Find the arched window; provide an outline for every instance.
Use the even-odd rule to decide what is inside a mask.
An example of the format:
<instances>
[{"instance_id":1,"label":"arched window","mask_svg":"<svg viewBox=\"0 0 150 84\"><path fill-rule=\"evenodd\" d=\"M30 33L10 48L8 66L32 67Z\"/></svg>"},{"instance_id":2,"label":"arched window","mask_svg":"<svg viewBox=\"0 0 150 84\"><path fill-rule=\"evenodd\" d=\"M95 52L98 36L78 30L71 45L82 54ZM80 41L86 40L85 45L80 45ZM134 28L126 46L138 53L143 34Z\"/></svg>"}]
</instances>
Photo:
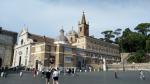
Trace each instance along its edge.
<instances>
[{"instance_id":1,"label":"arched window","mask_svg":"<svg viewBox=\"0 0 150 84\"><path fill-rule=\"evenodd\" d=\"M80 33L82 31L82 27L80 27Z\"/></svg>"},{"instance_id":2,"label":"arched window","mask_svg":"<svg viewBox=\"0 0 150 84\"><path fill-rule=\"evenodd\" d=\"M71 38L71 43L73 40L71 36Z\"/></svg>"},{"instance_id":3,"label":"arched window","mask_svg":"<svg viewBox=\"0 0 150 84\"><path fill-rule=\"evenodd\" d=\"M23 43L23 38L21 41L21 46Z\"/></svg>"}]
</instances>

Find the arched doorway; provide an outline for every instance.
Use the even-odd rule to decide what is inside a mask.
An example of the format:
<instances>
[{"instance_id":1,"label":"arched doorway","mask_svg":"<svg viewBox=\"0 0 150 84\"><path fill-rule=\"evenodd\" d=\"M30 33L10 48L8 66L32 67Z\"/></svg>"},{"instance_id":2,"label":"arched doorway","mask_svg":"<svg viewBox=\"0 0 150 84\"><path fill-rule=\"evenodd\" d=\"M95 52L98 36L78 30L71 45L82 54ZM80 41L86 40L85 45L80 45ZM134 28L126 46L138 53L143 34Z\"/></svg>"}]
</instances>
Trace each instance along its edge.
<instances>
[{"instance_id":1,"label":"arched doorway","mask_svg":"<svg viewBox=\"0 0 150 84\"><path fill-rule=\"evenodd\" d=\"M0 68L2 65L2 58L0 58Z\"/></svg>"}]
</instances>

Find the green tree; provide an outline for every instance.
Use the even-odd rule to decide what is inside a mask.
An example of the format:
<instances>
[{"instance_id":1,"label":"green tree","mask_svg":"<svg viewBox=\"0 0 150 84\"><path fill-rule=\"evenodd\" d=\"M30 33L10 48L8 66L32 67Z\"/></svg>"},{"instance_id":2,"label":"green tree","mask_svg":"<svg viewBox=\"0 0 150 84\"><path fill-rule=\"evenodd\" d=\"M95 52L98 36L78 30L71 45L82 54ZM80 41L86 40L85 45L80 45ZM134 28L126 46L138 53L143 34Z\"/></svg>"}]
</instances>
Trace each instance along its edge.
<instances>
[{"instance_id":1,"label":"green tree","mask_svg":"<svg viewBox=\"0 0 150 84\"><path fill-rule=\"evenodd\" d=\"M124 30L122 37L121 38L120 47L121 45L123 49L127 52L136 52L138 50L144 49L145 47L145 36L136 32L132 32L128 27L126 30L125 28L125 32Z\"/></svg>"},{"instance_id":2,"label":"green tree","mask_svg":"<svg viewBox=\"0 0 150 84\"><path fill-rule=\"evenodd\" d=\"M122 29L119 28L115 30L114 33L114 34L116 38L115 37L115 42L113 43L119 44L120 39L119 35L121 34Z\"/></svg>"},{"instance_id":3,"label":"green tree","mask_svg":"<svg viewBox=\"0 0 150 84\"><path fill-rule=\"evenodd\" d=\"M135 30L136 30L140 33L146 36L147 36L147 35L150 30L150 23L140 23L142 24L138 24L135 28Z\"/></svg>"},{"instance_id":4,"label":"green tree","mask_svg":"<svg viewBox=\"0 0 150 84\"><path fill-rule=\"evenodd\" d=\"M148 54L150 51L150 39L148 39L147 38L146 43L145 49Z\"/></svg>"},{"instance_id":5,"label":"green tree","mask_svg":"<svg viewBox=\"0 0 150 84\"><path fill-rule=\"evenodd\" d=\"M128 62L133 63L133 62L137 63L141 63L145 62L145 54L144 50L138 50L137 52L130 54L128 59L127 60Z\"/></svg>"},{"instance_id":6,"label":"green tree","mask_svg":"<svg viewBox=\"0 0 150 84\"><path fill-rule=\"evenodd\" d=\"M114 33L116 36L117 38L121 33L122 29L118 28L114 31Z\"/></svg>"},{"instance_id":7,"label":"green tree","mask_svg":"<svg viewBox=\"0 0 150 84\"><path fill-rule=\"evenodd\" d=\"M114 41L110 40L115 37L115 36L112 30L105 30L107 31L102 31L104 32L100 33L104 35L104 41L112 43Z\"/></svg>"}]
</instances>

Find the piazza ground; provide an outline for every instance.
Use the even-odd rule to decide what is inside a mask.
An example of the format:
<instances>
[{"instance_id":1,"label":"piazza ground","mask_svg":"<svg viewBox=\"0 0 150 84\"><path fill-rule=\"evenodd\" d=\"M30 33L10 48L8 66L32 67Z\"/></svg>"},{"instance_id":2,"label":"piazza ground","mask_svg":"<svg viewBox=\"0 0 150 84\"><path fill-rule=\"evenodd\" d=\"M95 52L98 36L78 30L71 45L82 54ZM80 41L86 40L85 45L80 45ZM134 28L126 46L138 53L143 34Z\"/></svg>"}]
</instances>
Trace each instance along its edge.
<instances>
[{"instance_id":1,"label":"piazza ground","mask_svg":"<svg viewBox=\"0 0 150 84\"><path fill-rule=\"evenodd\" d=\"M139 71L131 71L121 72L117 72L119 78L115 80L114 73L113 71L109 71L107 72L86 72L78 73L78 76L73 76L75 77L66 75L64 76L65 75L60 75L59 84L149 84L150 82L150 72L146 71L144 71L144 72L146 79L144 80L140 80L139 75ZM31 72L24 72L24 74L22 78L19 77L19 74L15 73L9 74L7 78L0 78L0 84L45 84L45 79L43 79L39 76L34 78L35 77L33 77ZM52 83L53 82L49 83L52 84Z\"/></svg>"}]
</instances>

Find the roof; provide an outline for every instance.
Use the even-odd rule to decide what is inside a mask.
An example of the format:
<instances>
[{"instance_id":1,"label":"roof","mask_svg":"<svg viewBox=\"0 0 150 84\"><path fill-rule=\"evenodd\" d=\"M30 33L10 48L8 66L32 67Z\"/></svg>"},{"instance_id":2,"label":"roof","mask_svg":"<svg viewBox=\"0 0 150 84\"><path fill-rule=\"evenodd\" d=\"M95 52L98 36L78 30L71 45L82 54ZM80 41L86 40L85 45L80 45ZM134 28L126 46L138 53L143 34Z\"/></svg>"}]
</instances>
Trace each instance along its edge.
<instances>
[{"instance_id":1,"label":"roof","mask_svg":"<svg viewBox=\"0 0 150 84\"><path fill-rule=\"evenodd\" d=\"M73 35L78 36L78 33L76 31L72 30L68 32L68 36L69 35L73 36L71 35L75 36Z\"/></svg>"},{"instance_id":2,"label":"roof","mask_svg":"<svg viewBox=\"0 0 150 84\"><path fill-rule=\"evenodd\" d=\"M66 36L60 35L56 38L56 41L62 41L67 42L68 40Z\"/></svg>"},{"instance_id":3,"label":"roof","mask_svg":"<svg viewBox=\"0 0 150 84\"><path fill-rule=\"evenodd\" d=\"M32 39L34 42L40 42L53 43L54 41L54 39L44 36L34 34L28 33L28 38Z\"/></svg>"},{"instance_id":4,"label":"roof","mask_svg":"<svg viewBox=\"0 0 150 84\"><path fill-rule=\"evenodd\" d=\"M16 32L11 31L3 29L4 28L0 27L0 33L1 33L9 35L16 35L16 37L18 33Z\"/></svg>"},{"instance_id":5,"label":"roof","mask_svg":"<svg viewBox=\"0 0 150 84\"><path fill-rule=\"evenodd\" d=\"M86 24L86 21L84 11L83 13L81 21L81 24Z\"/></svg>"},{"instance_id":6,"label":"roof","mask_svg":"<svg viewBox=\"0 0 150 84\"><path fill-rule=\"evenodd\" d=\"M60 43L69 43L67 38L64 34L64 30L62 28L60 31L60 34L56 37L55 42Z\"/></svg>"}]
</instances>

